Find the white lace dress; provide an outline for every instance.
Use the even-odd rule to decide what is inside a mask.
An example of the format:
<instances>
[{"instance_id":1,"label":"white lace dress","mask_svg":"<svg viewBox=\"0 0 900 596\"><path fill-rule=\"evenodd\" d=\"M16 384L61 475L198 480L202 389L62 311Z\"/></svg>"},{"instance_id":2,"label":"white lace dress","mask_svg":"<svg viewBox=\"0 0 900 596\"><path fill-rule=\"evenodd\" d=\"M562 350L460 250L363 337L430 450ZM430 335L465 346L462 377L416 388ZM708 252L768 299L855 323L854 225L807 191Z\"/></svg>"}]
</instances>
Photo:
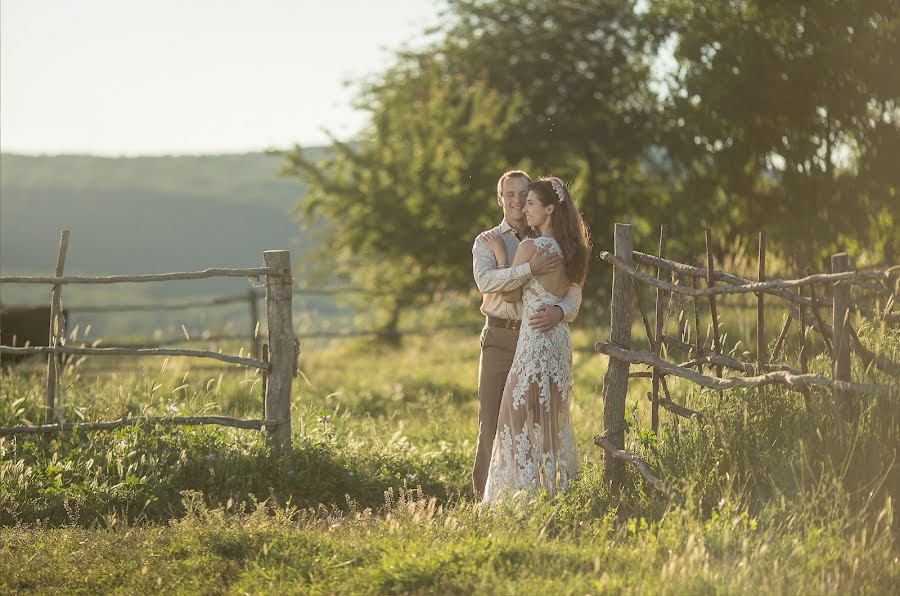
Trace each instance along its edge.
<instances>
[{"instance_id":1,"label":"white lace dress","mask_svg":"<svg viewBox=\"0 0 900 596\"><path fill-rule=\"evenodd\" d=\"M564 321L548 332L536 331L526 324L528 319L540 306L558 304L562 299L545 290L535 277L522 286L522 324L512 365L501 401L497 429L482 503L487 504L501 497L518 493L534 494L545 490L551 495L567 489L569 480L574 476L577 463L571 426L569 397L573 383L571 338L568 326ZM534 238L537 247L547 246L550 250L562 254L555 239L548 237Z\"/></svg>"}]
</instances>

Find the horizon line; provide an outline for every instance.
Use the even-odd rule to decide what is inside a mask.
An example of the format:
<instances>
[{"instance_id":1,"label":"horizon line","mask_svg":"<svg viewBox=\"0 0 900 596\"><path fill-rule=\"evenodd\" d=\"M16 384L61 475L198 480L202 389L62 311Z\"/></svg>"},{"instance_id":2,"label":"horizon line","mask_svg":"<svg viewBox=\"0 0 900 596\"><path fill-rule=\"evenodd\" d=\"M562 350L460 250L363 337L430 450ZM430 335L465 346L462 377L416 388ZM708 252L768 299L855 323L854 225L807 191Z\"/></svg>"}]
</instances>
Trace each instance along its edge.
<instances>
[{"instance_id":1,"label":"horizon line","mask_svg":"<svg viewBox=\"0 0 900 596\"><path fill-rule=\"evenodd\" d=\"M241 149L235 149L158 152L126 152L75 150L34 150L0 147L0 154L27 157L92 157L110 159L163 158L170 157L188 157L231 156L269 154L283 154L297 146L303 149L312 149L327 148L331 144L323 143L316 143L302 144L296 143L286 147L275 147L271 146Z\"/></svg>"}]
</instances>

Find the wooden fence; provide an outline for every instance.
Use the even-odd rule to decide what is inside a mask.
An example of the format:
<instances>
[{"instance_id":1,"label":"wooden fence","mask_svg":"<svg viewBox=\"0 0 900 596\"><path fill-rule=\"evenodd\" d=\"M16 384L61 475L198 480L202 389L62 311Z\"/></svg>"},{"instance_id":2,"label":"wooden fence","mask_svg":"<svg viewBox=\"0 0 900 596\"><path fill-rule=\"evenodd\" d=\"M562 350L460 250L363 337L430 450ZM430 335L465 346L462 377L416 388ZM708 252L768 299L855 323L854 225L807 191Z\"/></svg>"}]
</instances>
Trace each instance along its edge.
<instances>
[{"instance_id":1,"label":"wooden fence","mask_svg":"<svg viewBox=\"0 0 900 596\"><path fill-rule=\"evenodd\" d=\"M651 402L651 430L658 431L660 406L678 416L698 419L701 414L673 401L666 381L667 377L681 377L701 386L721 390L740 387L751 388L777 384L801 392L808 401L808 386L816 385L832 389L834 408L839 433L859 412L851 395L900 396L900 387L858 383L850 380L851 348L867 368L875 368L900 378L900 365L881 354L875 354L863 345L851 322L849 313L891 325L900 323L900 313L892 312L900 283L900 266L883 271L852 271L847 253L832 255L832 273L812 274L793 280L767 279L765 232L760 233L757 281L714 270L710 231L706 229L706 269L666 259L667 226L661 227L658 257L633 250L632 226L616 223L614 255L604 251L600 257L613 266L610 340L597 342L594 349L611 357L603 385L605 435L595 437L595 443L604 448L606 481L613 484L621 482L622 462L632 463L653 486L679 498L666 483L653 476L641 458L624 450L625 403L629 378L651 378L652 390L646 395ZM753 292L757 297L756 362L744 362L724 353L716 297ZM674 295L683 296L679 320L686 325L684 304L689 297L694 302L694 344L664 333L668 301ZM765 334L765 295L777 297L790 307L769 359ZM809 373L807 365L809 357L808 327L817 330L832 361L832 377ZM798 321L799 368L779 363L792 320ZM633 309L636 302L650 350L636 351L631 349ZM851 301L851 287L884 296L884 308L869 309ZM652 328L638 290L639 282L656 288L655 324ZM712 333L712 347L703 346L698 305L701 300L708 300ZM668 362L661 357L663 345L673 352L684 352L690 360L679 364ZM816 296L816 285L832 286L832 298ZM832 324L827 326L818 311L822 308L832 309ZM637 264L656 268L656 277L640 271ZM629 372L632 364L646 365L652 370ZM715 376L703 374L704 365L715 368ZM741 376L723 376L724 368L738 372ZM705 280L706 288L698 288L698 280ZM663 279L672 276L676 283Z\"/></svg>"},{"instance_id":2,"label":"wooden fence","mask_svg":"<svg viewBox=\"0 0 900 596\"><path fill-rule=\"evenodd\" d=\"M54 277L0 277L0 283L51 284L51 314L48 346L24 347L0 346L0 354L48 354L45 418L43 425L0 428L0 435L23 433L44 433L76 428L80 430L98 430L145 423L186 424L213 424L266 431L270 444L280 447L290 447L290 420L291 380L296 375L299 345L293 331L292 316L292 285L290 255L286 250L264 251L264 267L249 269L207 269L202 271L96 277L63 276L69 237L69 230L62 230L56 268ZM102 348L65 346L64 323L60 320L62 286L69 284L99 284L153 282L202 279L216 277L235 277L258 278L265 277L268 344L263 345L263 359L225 355L217 352L183 349L106 347ZM146 417L121 419L116 421L77 424L65 423L56 404L61 357L66 354L85 355L185 356L210 359L259 369L263 373L264 415L261 420L244 420L220 416L182 417Z\"/></svg>"}]
</instances>

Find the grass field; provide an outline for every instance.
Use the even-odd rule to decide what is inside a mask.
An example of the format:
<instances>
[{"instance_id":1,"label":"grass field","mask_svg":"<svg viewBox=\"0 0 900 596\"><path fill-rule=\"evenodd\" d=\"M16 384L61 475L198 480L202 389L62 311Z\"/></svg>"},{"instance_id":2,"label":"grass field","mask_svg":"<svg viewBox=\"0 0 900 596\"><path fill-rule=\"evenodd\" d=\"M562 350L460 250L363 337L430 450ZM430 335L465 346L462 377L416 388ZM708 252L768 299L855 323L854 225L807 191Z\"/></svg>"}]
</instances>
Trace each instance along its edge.
<instances>
[{"instance_id":1,"label":"grass field","mask_svg":"<svg viewBox=\"0 0 900 596\"><path fill-rule=\"evenodd\" d=\"M808 405L800 394L779 390L710 392L674 380L673 397L704 413L704 422L678 421L663 413L659 437L649 432L648 382L632 381L629 398L627 448L638 453L685 497L685 505L672 505L629 468L622 493L610 493L601 481L602 455L591 439L603 430L600 391L607 358L587 352L577 352L573 416L581 471L568 495L514 503L479 514L469 486L476 431L477 334L451 332L409 339L395 350L356 340L306 350L294 388L292 453L268 454L259 433L212 427L130 427L108 432L0 440L0 591L87 593L123 592L298 593L672 593L892 593L900 584L895 507L897 493L898 405L896 400L863 398L864 414L852 434L834 434L830 391L813 390ZM77 365L64 380L63 409L67 420L114 419L123 415L220 413L257 419L261 408L259 377L241 372L190 369L187 360L142 359L143 372L75 379ZM27 368L3 372L0 426L40 420L44 379ZM863 340L897 358L900 334L862 328ZM577 331L574 344L587 347L606 333ZM855 380L897 382L878 373L854 369ZM811 366L825 372L830 364L821 356Z\"/></svg>"}]
</instances>

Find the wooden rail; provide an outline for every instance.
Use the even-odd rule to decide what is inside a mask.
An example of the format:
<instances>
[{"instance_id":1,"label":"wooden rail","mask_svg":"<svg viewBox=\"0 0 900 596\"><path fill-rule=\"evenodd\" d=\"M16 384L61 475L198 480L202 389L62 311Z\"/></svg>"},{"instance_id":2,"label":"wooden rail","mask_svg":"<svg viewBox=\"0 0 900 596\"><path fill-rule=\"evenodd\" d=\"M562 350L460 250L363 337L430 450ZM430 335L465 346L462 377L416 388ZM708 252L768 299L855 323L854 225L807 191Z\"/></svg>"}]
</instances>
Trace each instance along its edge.
<instances>
[{"instance_id":1,"label":"wooden rail","mask_svg":"<svg viewBox=\"0 0 900 596\"><path fill-rule=\"evenodd\" d=\"M605 434L594 441L605 449L605 480L614 484L621 480L619 462L635 464L650 484L668 492L668 487L650 473L638 456L625 452L621 422L625 417L625 398L629 378L651 378L652 390L646 394L651 403L651 430L657 433L659 406L681 417L699 418L701 414L671 400L666 380L677 376L700 386L721 391L732 389L780 385L803 393L805 406L810 412L809 387L819 386L832 390L836 421L841 429L858 416L860 395L888 397L900 396L900 383L882 385L852 382L850 356L854 351L868 369L873 367L897 376L900 366L885 356L865 349L848 318L853 311L878 322L900 322L900 313L891 313L900 283L900 267L879 271L853 271L847 253L832 256L832 273L811 273L796 279L771 279L766 270L766 232L759 234L758 273L756 282L714 270L711 230L706 230L706 268L697 267L666 259L667 226L661 226L659 256L634 251L630 225L616 224L615 253L601 252L600 258L613 265L610 341L597 341L594 349L611 357L603 385ZM743 362L725 353L719 327L716 297L756 293L755 362ZM775 295L800 308L786 315L771 354L767 354L765 294ZM824 346L832 360L832 377L808 372L807 318L824 339ZM679 338L665 333L667 297L677 295L693 297L694 304L694 343L689 343L684 301L679 301ZM889 297L881 313L865 309L851 301L851 286ZM792 318L799 320L799 369L781 362ZM632 301L635 297L650 351L636 351L631 348ZM640 296L638 281L657 289L655 328L651 326ZM713 349L703 345L698 300L709 299ZM664 360L662 347L686 352L691 358L679 365ZM831 298L817 299L815 289L817 283L833 289ZM824 322L817 309L828 306L832 311L831 327ZM651 367L649 372L629 372L632 363ZM637 265L656 267L655 276L640 270ZM703 365L715 366L716 376L704 374ZM725 368L739 372L740 376L723 376ZM663 278L662 271L671 272L675 284ZM706 288L698 288L697 279L706 279ZM690 285L681 281L690 276ZM659 389L667 395L662 400Z\"/></svg>"},{"instance_id":2,"label":"wooden rail","mask_svg":"<svg viewBox=\"0 0 900 596\"><path fill-rule=\"evenodd\" d=\"M255 368L268 372L270 368L269 364L260 360L227 355L209 351L183 349L163 348L83 347L57 345L55 346L42 346L22 347L0 346L0 353L13 355L20 354L65 354L106 356L117 355L146 356L186 356L200 358L207 358Z\"/></svg>"},{"instance_id":3,"label":"wooden rail","mask_svg":"<svg viewBox=\"0 0 900 596\"><path fill-rule=\"evenodd\" d=\"M249 420L220 416L194 416L192 417L142 417L124 418L112 421L77 423L47 424L40 426L34 426L22 425L0 429L0 436L20 434L36 434L53 433L63 431L85 431L110 430L126 426L131 426L155 424L168 425L197 425L212 424L243 429L261 430L265 428L274 428L279 422L272 420Z\"/></svg>"},{"instance_id":4,"label":"wooden rail","mask_svg":"<svg viewBox=\"0 0 900 596\"><path fill-rule=\"evenodd\" d=\"M139 275L93 276L63 276L63 270L70 232L62 230L60 240L60 248L54 277L0 277L0 283L52 284L49 345L29 347L0 346L0 354L48 353L47 388L45 406L45 424L41 426L19 426L0 429L0 434L59 432L65 430L103 430L147 422L174 424L214 424L267 431L267 439L272 445L282 448L290 448L290 403L292 379L296 375L299 345L294 334L291 316L292 290L291 266L289 252L284 250L263 252L264 267L248 269L207 269L200 271ZM210 351L173 348L77 347L63 345L64 324L60 321L61 305L61 286L67 284L99 284L191 280L215 277L256 277L265 276L267 317L269 345L264 360L226 355ZM141 418L80 424L66 423L56 400L61 354L151 356L183 356L212 359L259 369L264 373L264 420L241 420L218 416L167 418ZM251 300L251 317L254 321L254 340L256 335L255 293L252 288L245 299Z\"/></svg>"},{"instance_id":5,"label":"wooden rail","mask_svg":"<svg viewBox=\"0 0 900 596\"><path fill-rule=\"evenodd\" d=\"M166 281L203 279L215 277L244 277L285 276L284 272L276 272L269 268L239 269L227 269L223 268L207 269L200 271L134 275L94 276L61 276L57 277L25 276L10 276L0 277L0 283L41 284L57 285L74 284L100 284L154 282Z\"/></svg>"}]
</instances>

